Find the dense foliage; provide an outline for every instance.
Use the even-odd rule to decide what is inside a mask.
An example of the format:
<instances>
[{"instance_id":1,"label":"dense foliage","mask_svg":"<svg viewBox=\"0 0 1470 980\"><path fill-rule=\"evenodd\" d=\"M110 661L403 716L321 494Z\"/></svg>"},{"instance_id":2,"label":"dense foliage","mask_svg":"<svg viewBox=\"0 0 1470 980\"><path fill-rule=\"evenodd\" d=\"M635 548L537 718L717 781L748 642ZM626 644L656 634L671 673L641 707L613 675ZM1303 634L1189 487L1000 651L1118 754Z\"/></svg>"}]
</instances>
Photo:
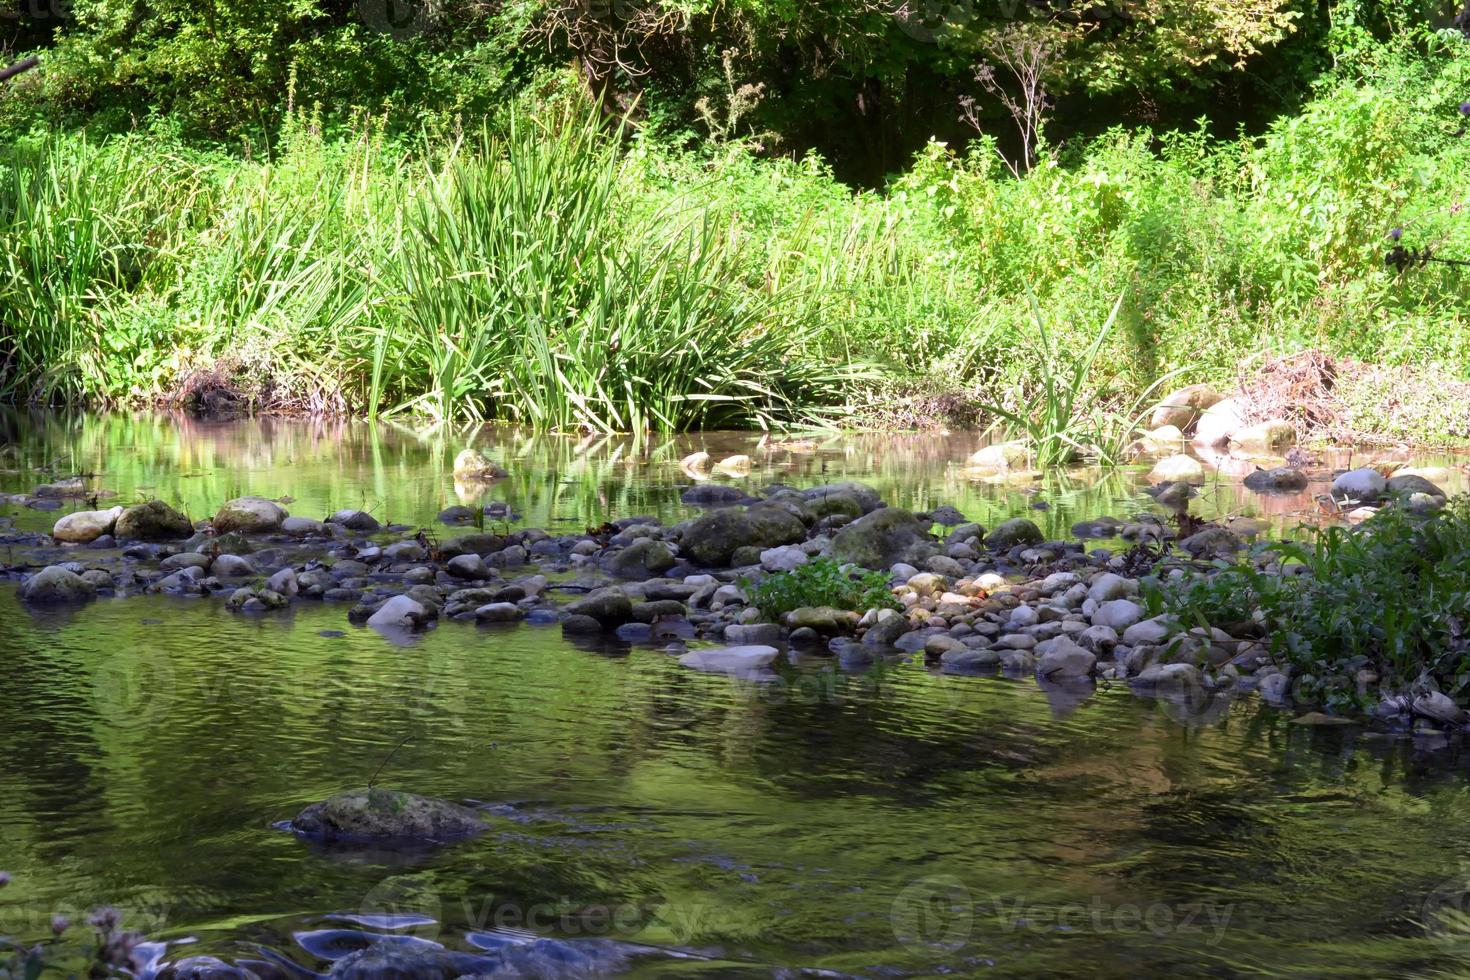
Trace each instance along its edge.
<instances>
[{"instance_id":1,"label":"dense foliage","mask_svg":"<svg viewBox=\"0 0 1470 980\"><path fill-rule=\"evenodd\" d=\"M806 607L823 607L864 613L872 609L901 609L900 605L889 586L888 577L882 573L857 569L851 573L832 559L816 558L790 571L771 574L747 589L751 604L771 621L779 621L787 612Z\"/></svg>"},{"instance_id":2,"label":"dense foliage","mask_svg":"<svg viewBox=\"0 0 1470 980\"><path fill-rule=\"evenodd\" d=\"M1239 630L1252 622L1276 659L1298 671L1293 696L1339 708L1370 708L1378 691L1355 681L1359 671L1372 671L1390 691L1402 692L1427 685L1461 700L1470 689L1470 626L1465 617L1466 582L1470 579L1470 498L1460 497L1434 516L1416 516L1403 506L1387 507L1357 528L1335 526L1311 530L1305 543L1278 542L1260 549L1270 568L1250 561L1212 575L1168 584L1161 592L1162 603L1187 625Z\"/></svg>"},{"instance_id":3,"label":"dense foliage","mask_svg":"<svg viewBox=\"0 0 1470 980\"><path fill-rule=\"evenodd\" d=\"M1451 265L1400 272L1383 264L1385 230L1402 225L1406 241L1470 256L1459 211L1468 149L1451 129L1470 86L1466 39L1432 27L1447 11L1353 0L1311 12L1270 0L1199 5L1159 0L1079 16L1049 2L1019 5L1008 20L952 4L888 9L863 0L791 5L752 1L596 7L534 2L427 4L260 0L239 4L87 0L58 29L39 70L16 78L1 93L0 394L15 399L153 401L220 379L268 405L504 419L555 428L628 429L816 421L913 394L958 399L1043 432L1063 455L1076 443L1122 445L1137 402L1161 379L1226 381L1262 355L1307 347L1449 377L1470 377L1462 272ZM1229 93L1267 78L1293 111L1227 137ZM1181 126L1096 126L1137 117L1115 102L1125 91L1158 107L1160 121L1208 103L1214 115ZM889 138L879 116L928 136L959 126L949 142ZM855 193L838 172L888 173L878 188ZM858 147L883 147L874 172Z\"/></svg>"}]
</instances>

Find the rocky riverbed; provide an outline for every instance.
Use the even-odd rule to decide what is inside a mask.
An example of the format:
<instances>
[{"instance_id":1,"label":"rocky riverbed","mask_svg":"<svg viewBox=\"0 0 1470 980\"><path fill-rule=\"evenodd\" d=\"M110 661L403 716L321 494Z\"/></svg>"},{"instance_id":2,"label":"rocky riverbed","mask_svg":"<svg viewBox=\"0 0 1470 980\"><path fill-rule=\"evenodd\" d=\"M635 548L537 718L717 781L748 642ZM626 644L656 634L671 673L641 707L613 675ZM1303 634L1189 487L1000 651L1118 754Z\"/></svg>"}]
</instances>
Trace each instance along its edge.
<instances>
[{"instance_id":1,"label":"rocky riverbed","mask_svg":"<svg viewBox=\"0 0 1470 980\"><path fill-rule=\"evenodd\" d=\"M580 533L556 534L537 528L488 530L482 510L449 507L435 529L383 524L367 511L344 509L318 519L291 515L283 503L258 497L229 499L207 520L192 520L160 501L67 513L50 534L8 534L6 575L18 582L21 600L32 607L69 606L99 598L155 593L214 599L242 616L268 615L306 601L341 604L345 619L401 644L440 624L478 624L489 629L556 627L569 635L664 647L687 667L760 680L787 651L831 656L847 669L914 655L947 672L999 671L1068 686L1125 683L1139 691L1197 704L1254 691L1283 706L1293 702L1293 671L1272 657L1259 631L1182 622L1145 597L1144 583L1213 574L1230 563L1258 528L1202 523L1186 516L1195 487L1183 479L1162 481L1151 491L1166 513L1119 520L1105 516L1075 525L1072 540L1048 541L1030 519L1015 518L986 529L948 505L918 513L886 505L874 489L853 481L799 489L775 484L756 491L719 483L694 483L682 497L700 516L669 525L651 516L626 516ZM769 617L752 603L751 589L769 576L786 574L816 559L886 574L894 608L843 609L813 603ZM1354 516L1387 504L1428 512L1445 504L1445 493L1424 477L1360 469L1337 474L1330 489L1333 503ZM1445 694L1391 692L1382 697L1375 725L1429 734L1457 729L1465 715ZM82 480L37 487L29 501L97 494ZM1296 468L1284 467L1262 472L1261 482L1295 488L1306 478ZM1097 537L1116 539L1113 547L1087 547ZM1365 686L1377 679L1366 670L1351 681ZM461 454L464 465L492 465ZM1333 720L1310 712L1305 723Z\"/></svg>"}]
</instances>

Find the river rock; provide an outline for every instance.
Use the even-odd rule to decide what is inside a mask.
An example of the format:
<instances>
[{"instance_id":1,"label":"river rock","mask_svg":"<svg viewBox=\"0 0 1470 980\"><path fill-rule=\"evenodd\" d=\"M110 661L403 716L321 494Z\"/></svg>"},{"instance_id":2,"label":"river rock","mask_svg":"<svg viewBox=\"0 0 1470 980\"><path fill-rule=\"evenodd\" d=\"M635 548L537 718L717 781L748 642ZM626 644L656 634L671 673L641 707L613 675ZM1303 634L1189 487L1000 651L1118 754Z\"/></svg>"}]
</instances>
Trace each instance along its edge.
<instances>
[{"instance_id":1,"label":"river rock","mask_svg":"<svg viewBox=\"0 0 1470 980\"><path fill-rule=\"evenodd\" d=\"M1128 599L1120 598L1100 603L1090 619L1093 626L1106 626L1120 632L1143 620L1146 611L1137 603Z\"/></svg>"},{"instance_id":2,"label":"river rock","mask_svg":"<svg viewBox=\"0 0 1470 980\"><path fill-rule=\"evenodd\" d=\"M450 559L444 564L445 571L455 578L466 580L482 580L491 578L495 573L486 564L484 559L477 554L463 554Z\"/></svg>"},{"instance_id":3,"label":"river rock","mask_svg":"<svg viewBox=\"0 0 1470 980\"><path fill-rule=\"evenodd\" d=\"M1300 492L1308 487L1308 478L1301 470L1291 467L1278 467L1269 469L1258 468L1244 478L1243 484L1248 489L1258 492Z\"/></svg>"},{"instance_id":4,"label":"river rock","mask_svg":"<svg viewBox=\"0 0 1470 980\"><path fill-rule=\"evenodd\" d=\"M506 472L478 450L468 447L456 456L453 466L453 476L456 480L469 482L494 480L507 476Z\"/></svg>"},{"instance_id":5,"label":"river rock","mask_svg":"<svg viewBox=\"0 0 1470 980\"><path fill-rule=\"evenodd\" d=\"M1222 396L1207 384L1189 386L1172 392L1164 396L1151 415L1149 427L1155 430L1165 426L1173 426L1187 434L1204 412L1222 400Z\"/></svg>"},{"instance_id":6,"label":"river rock","mask_svg":"<svg viewBox=\"0 0 1470 980\"><path fill-rule=\"evenodd\" d=\"M1129 681L1135 687L1164 696L1187 696L1202 690L1202 676L1198 668L1191 664L1183 663L1154 663L1147 666L1134 678Z\"/></svg>"},{"instance_id":7,"label":"river rock","mask_svg":"<svg viewBox=\"0 0 1470 980\"><path fill-rule=\"evenodd\" d=\"M211 563L210 556L195 552L184 552L179 554L168 556L160 562L160 570L167 572L174 572L189 568L207 569Z\"/></svg>"},{"instance_id":8,"label":"river rock","mask_svg":"<svg viewBox=\"0 0 1470 980\"><path fill-rule=\"evenodd\" d=\"M69 514L58 520L54 526L52 536L58 541L68 543L89 543L104 535L111 534L118 518L123 510L122 506L103 511L80 511Z\"/></svg>"},{"instance_id":9,"label":"river rock","mask_svg":"<svg viewBox=\"0 0 1470 980\"><path fill-rule=\"evenodd\" d=\"M1424 477L1414 474L1400 474L1387 479L1385 488L1387 493L1406 501L1411 510L1422 511L1437 509L1447 501L1447 495L1441 488Z\"/></svg>"},{"instance_id":10,"label":"river rock","mask_svg":"<svg viewBox=\"0 0 1470 980\"><path fill-rule=\"evenodd\" d=\"M517 622L526 617L526 611L521 607L509 602L494 602L477 607L474 612L476 620L483 623L502 623Z\"/></svg>"},{"instance_id":11,"label":"river rock","mask_svg":"<svg viewBox=\"0 0 1470 980\"><path fill-rule=\"evenodd\" d=\"M112 534L120 540L135 540L153 542L176 540L190 537L194 532L194 527L186 516L160 500L152 500L125 508L118 518Z\"/></svg>"},{"instance_id":12,"label":"river rock","mask_svg":"<svg viewBox=\"0 0 1470 980\"><path fill-rule=\"evenodd\" d=\"M897 563L920 564L939 553L939 546L928 532L928 528L907 510L889 507L876 510L842 527L833 538L830 556L840 563L852 563L868 569L883 570Z\"/></svg>"},{"instance_id":13,"label":"river rock","mask_svg":"<svg viewBox=\"0 0 1470 980\"><path fill-rule=\"evenodd\" d=\"M284 567L273 574L267 579L266 589L287 597L293 597L299 594L301 585L296 572L291 567Z\"/></svg>"},{"instance_id":14,"label":"river rock","mask_svg":"<svg viewBox=\"0 0 1470 980\"><path fill-rule=\"evenodd\" d=\"M1217 555L1230 556L1244 547L1244 543L1238 535L1228 529L1220 527L1204 529L1182 540L1179 547L1195 557L1205 557Z\"/></svg>"},{"instance_id":15,"label":"river rock","mask_svg":"<svg viewBox=\"0 0 1470 980\"><path fill-rule=\"evenodd\" d=\"M1175 481L1198 482L1203 480L1205 473L1202 463L1193 457L1181 453L1158 460L1148 475L1149 480L1157 482L1171 482Z\"/></svg>"},{"instance_id":16,"label":"river rock","mask_svg":"<svg viewBox=\"0 0 1470 980\"><path fill-rule=\"evenodd\" d=\"M810 557L799 545L786 545L775 548L763 550L760 556L760 562L762 569L771 572L790 572L807 563Z\"/></svg>"},{"instance_id":17,"label":"river rock","mask_svg":"<svg viewBox=\"0 0 1470 980\"><path fill-rule=\"evenodd\" d=\"M1014 518L1001 523L984 539L985 546L993 551L1004 551L1020 545L1039 544L1044 540L1041 530L1032 522L1024 518Z\"/></svg>"},{"instance_id":18,"label":"river rock","mask_svg":"<svg viewBox=\"0 0 1470 980\"><path fill-rule=\"evenodd\" d=\"M694 477L701 477L707 474L712 461L711 455L704 451L697 451L682 458L679 463L680 469L687 475Z\"/></svg>"},{"instance_id":19,"label":"river rock","mask_svg":"<svg viewBox=\"0 0 1470 980\"><path fill-rule=\"evenodd\" d=\"M649 538L641 538L606 559L603 564L609 573L624 578L650 579L663 574L675 564L675 557L670 547L662 541Z\"/></svg>"},{"instance_id":20,"label":"river rock","mask_svg":"<svg viewBox=\"0 0 1470 980\"><path fill-rule=\"evenodd\" d=\"M367 620L367 626L382 629L414 629L423 625L434 617L423 604L407 595L399 595L388 598Z\"/></svg>"},{"instance_id":21,"label":"river rock","mask_svg":"<svg viewBox=\"0 0 1470 980\"><path fill-rule=\"evenodd\" d=\"M324 522L309 518L291 516L283 520L281 526L281 532L297 538L302 538L325 535L330 533L328 527Z\"/></svg>"},{"instance_id":22,"label":"river rock","mask_svg":"<svg viewBox=\"0 0 1470 980\"><path fill-rule=\"evenodd\" d=\"M1234 398L1225 398L1213 404L1200 415L1196 423L1193 437L1196 444L1209 447L1223 447L1235 433L1246 427L1242 406Z\"/></svg>"},{"instance_id":23,"label":"river rock","mask_svg":"<svg viewBox=\"0 0 1470 980\"><path fill-rule=\"evenodd\" d=\"M214 558L211 563L209 569L210 574L220 578L244 577L256 574L256 570L253 564L246 558L230 554L221 554Z\"/></svg>"},{"instance_id":24,"label":"river rock","mask_svg":"<svg viewBox=\"0 0 1470 980\"><path fill-rule=\"evenodd\" d=\"M997 472L1025 462L1031 453L1030 444L1022 440L1013 440L981 448L969 457L968 465L972 470Z\"/></svg>"},{"instance_id":25,"label":"river rock","mask_svg":"<svg viewBox=\"0 0 1470 980\"><path fill-rule=\"evenodd\" d=\"M260 980L259 974L245 967L229 964L213 956L201 955L188 957L161 966L156 973L152 974L154 980Z\"/></svg>"},{"instance_id":26,"label":"river rock","mask_svg":"<svg viewBox=\"0 0 1470 980\"><path fill-rule=\"evenodd\" d=\"M793 630L804 628L813 630L822 635L829 636L850 632L855 629L860 618L857 613L826 606L802 607L790 611L782 617L784 625Z\"/></svg>"},{"instance_id":27,"label":"river rock","mask_svg":"<svg viewBox=\"0 0 1470 980\"><path fill-rule=\"evenodd\" d=\"M49 605L79 603L94 599L97 591L95 586L71 570L58 566L51 566L41 570L24 582L19 591L19 597L23 602L33 605Z\"/></svg>"},{"instance_id":28,"label":"river rock","mask_svg":"<svg viewBox=\"0 0 1470 980\"><path fill-rule=\"evenodd\" d=\"M1065 636L1060 636L1039 645L1037 651L1040 655L1036 666L1037 674L1051 680L1076 679L1090 677L1096 662L1096 656Z\"/></svg>"},{"instance_id":29,"label":"river rock","mask_svg":"<svg viewBox=\"0 0 1470 980\"><path fill-rule=\"evenodd\" d=\"M373 515L365 511L357 509L341 509L328 516L325 523L334 524L355 531L370 533L379 531L382 525Z\"/></svg>"},{"instance_id":30,"label":"river rock","mask_svg":"<svg viewBox=\"0 0 1470 980\"><path fill-rule=\"evenodd\" d=\"M444 800L386 788L371 788L345 792L304 808L290 823L290 828L298 834L315 840L382 843L401 842L439 843L473 837L486 828L481 812Z\"/></svg>"},{"instance_id":31,"label":"river rock","mask_svg":"<svg viewBox=\"0 0 1470 980\"><path fill-rule=\"evenodd\" d=\"M633 619L632 601L626 592L619 588L610 587L594 591L583 598L568 605L566 610L569 615L575 617L581 616L588 617L597 622L604 629L611 630Z\"/></svg>"},{"instance_id":32,"label":"river rock","mask_svg":"<svg viewBox=\"0 0 1470 980\"><path fill-rule=\"evenodd\" d=\"M684 529L681 541L683 551L697 564L715 567L727 567L737 550L744 547L763 549L801 542L806 536L806 526L789 511L773 505L757 504L747 508L724 508L711 511L697 518Z\"/></svg>"},{"instance_id":33,"label":"river rock","mask_svg":"<svg viewBox=\"0 0 1470 980\"><path fill-rule=\"evenodd\" d=\"M1088 597L1095 603L1101 604L1113 600L1122 599L1137 594L1138 586L1136 582L1111 572L1099 575L1093 580L1088 591Z\"/></svg>"},{"instance_id":34,"label":"river rock","mask_svg":"<svg viewBox=\"0 0 1470 980\"><path fill-rule=\"evenodd\" d=\"M715 468L729 476L744 477L750 472L752 461L750 456L743 454L736 454L722 459L715 464Z\"/></svg>"},{"instance_id":35,"label":"river rock","mask_svg":"<svg viewBox=\"0 0 1470 980\"><path fill-rule=\"evenodd\" d=\"M1130 625L1122 632L1121 643L1133 647L1162 644L1177 631L1176 623L1164 616L1159 616Z\"/></svg>"},{"instance_id":36,"label":"river rock","mask_svg":"<svg viewBox=\"0 0 1470 980\"><path fill-rule=\"evenodd\" d=\"M1361 468L1346 472L1336 477L1332 483L1331 492L1334 498L1368 504L1378 501L1384 494L1387 488L1387 479L1376 470L1369 468Z\"/></svg>"},{"instance_id":37,"label":"river rock","mask_svg":"<svg viewBox=\"0 0 1470 980\"><path fill-rule=\"evenodd\" d=\"M705 483L691 486L682 493L680 498L683 503L695 506L710 507L718 507L731 506L742 503L750 499L749 494L738 488L722 484Z\"/></svg>"},{"instance_id":38,"label":"river rock","mask_svg":"<svg viewBox=\"0 0 1470 980\"><path fill-rule=\"evenodd\" d=\"M733 673L743 673L759 671L769 667L780 654L775 647L760 645L752 646L720 647L689 652L680 657L679 663L684 666L707 671Z\"/></svg>"},{"instance_id":39,"label":"river rock","mask_svg":"<svg viewBox=\"0 0 1470 980\"><path fill-rule=\"evenodd\" d=\"M862 638L863 645L872 648L883 648L892 647L903 636L912 630L911 623L901 614L887 609L888 615L881 616L869 626Z\"/></svg>"},{"instance_id":40,"label":"river rock","mask_svg":"<svg viewBox=\"0 0 1470 980\"><path fill-rule=\"evenodd\" d=\"M815 487L802 492L808 504L819 517L842 513L854 517L880 509L884 504L877 491L863 483L852 481L842 482ZM847 504L848 499L856 502L860 511L852 515ZM830 498L838 498L835 502Z\"/></svg>"},{"instance_id":41,"label":"river rock","mask_svg":"<svg viewBox=\"0 0 1470 980\"><path fill-rule=\"evenodd\" d=\"M1458 725L1465 721L1465 712L1453 700L1443 693L1434 691L1415 698L1412 705L1414 713L1443 724Z\"/></svg>"},{"instance_id":42,"label":"river rock","mask_svg":"<svg viewBox=\"0 0 1470 980\"><path fill-rule=\"evenodd\" d=\"M1229 440L1232 447L1241 452L1254 455L1281 454L1288 448L1296 444L1297 436L1295 428L1290 422L1280 419L1274 419L1240 429L1231 435Z\"/></svg>"},{"instance_id":43,"label":"river rock","mask_svg":"<svg viewBox=\"0 0 1470 980\"><path fill-rule=\"evenodd\" d=\"M288 515L287 511L273 501L258 497L242 497L227 502L214 517L212 525L217 535L229 532L259 533L277 530Z\"/></svg>"}]
</instances>

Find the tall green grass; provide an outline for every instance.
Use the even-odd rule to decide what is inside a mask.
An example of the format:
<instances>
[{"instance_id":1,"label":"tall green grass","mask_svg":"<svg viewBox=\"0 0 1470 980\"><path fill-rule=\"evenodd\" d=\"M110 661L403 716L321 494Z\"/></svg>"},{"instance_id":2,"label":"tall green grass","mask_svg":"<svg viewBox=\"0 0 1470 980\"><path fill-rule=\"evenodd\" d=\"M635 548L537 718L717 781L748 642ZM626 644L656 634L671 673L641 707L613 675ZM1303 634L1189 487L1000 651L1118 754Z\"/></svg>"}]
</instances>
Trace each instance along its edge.
<instances>
[{"instance_id":1,"label":"tall green grass","mask_svg":"<svg viewBox=\"0 0 1470 980\"><path fill-rule=\"evenodd\" d=\"M424 191L407 206L402 244L380 262L389 303L377 311L370 402L392 412L417 409L435 417L500 418L541 428L634 431L787 420L840 399L850 365L794 356L812 331L803 303L784 297L784 305L742 283L742 247L738 230L692 208L643 213L626 206L632 188L619 146L586 121L543 129L521 121L502 140L482 136L470 149L457 152L431 173Z\"/></svg>"},{"instance_id":2,"label":"tall green grass","mask_svg":"<svg viewBox=\"0 0 1470 980\"><path fill-rule=\"evenodd\" d=\"M1383 235L1393 225L1447 255L1470 256L1470 222L1458 207L1470 146L1447 129L1470 86L1470 62L1455 51L1385 50L1331 79L1311 103L1261 136L1216 140L1201 132L1114 131L1086 144L1048 149L1021 179L996 166L992 148L930 146L882 192L850 193L819 160L759 160L737 146L700 153L662 148L605 127L598 112L571 110L505 119L470 137L393 140L372 119L329 139L311 117L292 114L265 161L191 149L161 130L95 144L68 134L0 150L0 398L139 403L157 398L200 369L219 370L264 404L611 431L859 420L867 393L887 386L936 389L1040 423L1060 452L1125 443L1131 407L1161 380L1232 382L1241 362L1314 345L1337 355L1420 366L1470 379L1469 291L1461 269L1438 266L1399 276L1382 263Z\"/></svg>"}]
</instances>

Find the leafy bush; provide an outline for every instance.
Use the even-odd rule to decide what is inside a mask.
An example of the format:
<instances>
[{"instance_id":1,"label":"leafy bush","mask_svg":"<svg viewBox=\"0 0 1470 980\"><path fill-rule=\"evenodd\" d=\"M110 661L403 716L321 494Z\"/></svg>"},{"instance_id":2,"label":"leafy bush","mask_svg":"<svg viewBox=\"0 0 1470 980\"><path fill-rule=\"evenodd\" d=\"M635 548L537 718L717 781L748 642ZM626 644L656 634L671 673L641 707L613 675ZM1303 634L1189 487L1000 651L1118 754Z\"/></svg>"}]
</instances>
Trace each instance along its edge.
<instances>
[{"instance_id":1,"label":"leafy bush","mask_svg":"<svg viewBox=\"0 0 1470 980\"><path fill-rule=\"evenodd\" d=\"M1306 543L1280 542L1263 547L1258 556L1281 562L1282 574L1242 564L1206 578L1165 585L1159 594L1164 606L1186 623L1224 627L1254 618L1275 658L1315 677L1350 677L1363 667L1375 671L1396 691L1428 674L1444 692L1461 698L1470 693L1470 620L1466 611L1470 590L1470 495L1461 495L1438 514L1417 517L1402 506L1389 506L1357 528L1306 529Z\"/></svg>"},{"instance_id":2,"label":"leafy bush","mask_svg":"<svg viewBox=\"0 0 1470 980\"><path fill-rule=\"evenodd\" d=\"M807 607L826 607L861 612L876 608L902 609L901 605L892 592L886 574L859 570L850 573L832 559L816 558L790 572L773 573L754 585L746 585L746 590L752 604L773 622L792 610Z\"/></svg>"}]
</instances>

